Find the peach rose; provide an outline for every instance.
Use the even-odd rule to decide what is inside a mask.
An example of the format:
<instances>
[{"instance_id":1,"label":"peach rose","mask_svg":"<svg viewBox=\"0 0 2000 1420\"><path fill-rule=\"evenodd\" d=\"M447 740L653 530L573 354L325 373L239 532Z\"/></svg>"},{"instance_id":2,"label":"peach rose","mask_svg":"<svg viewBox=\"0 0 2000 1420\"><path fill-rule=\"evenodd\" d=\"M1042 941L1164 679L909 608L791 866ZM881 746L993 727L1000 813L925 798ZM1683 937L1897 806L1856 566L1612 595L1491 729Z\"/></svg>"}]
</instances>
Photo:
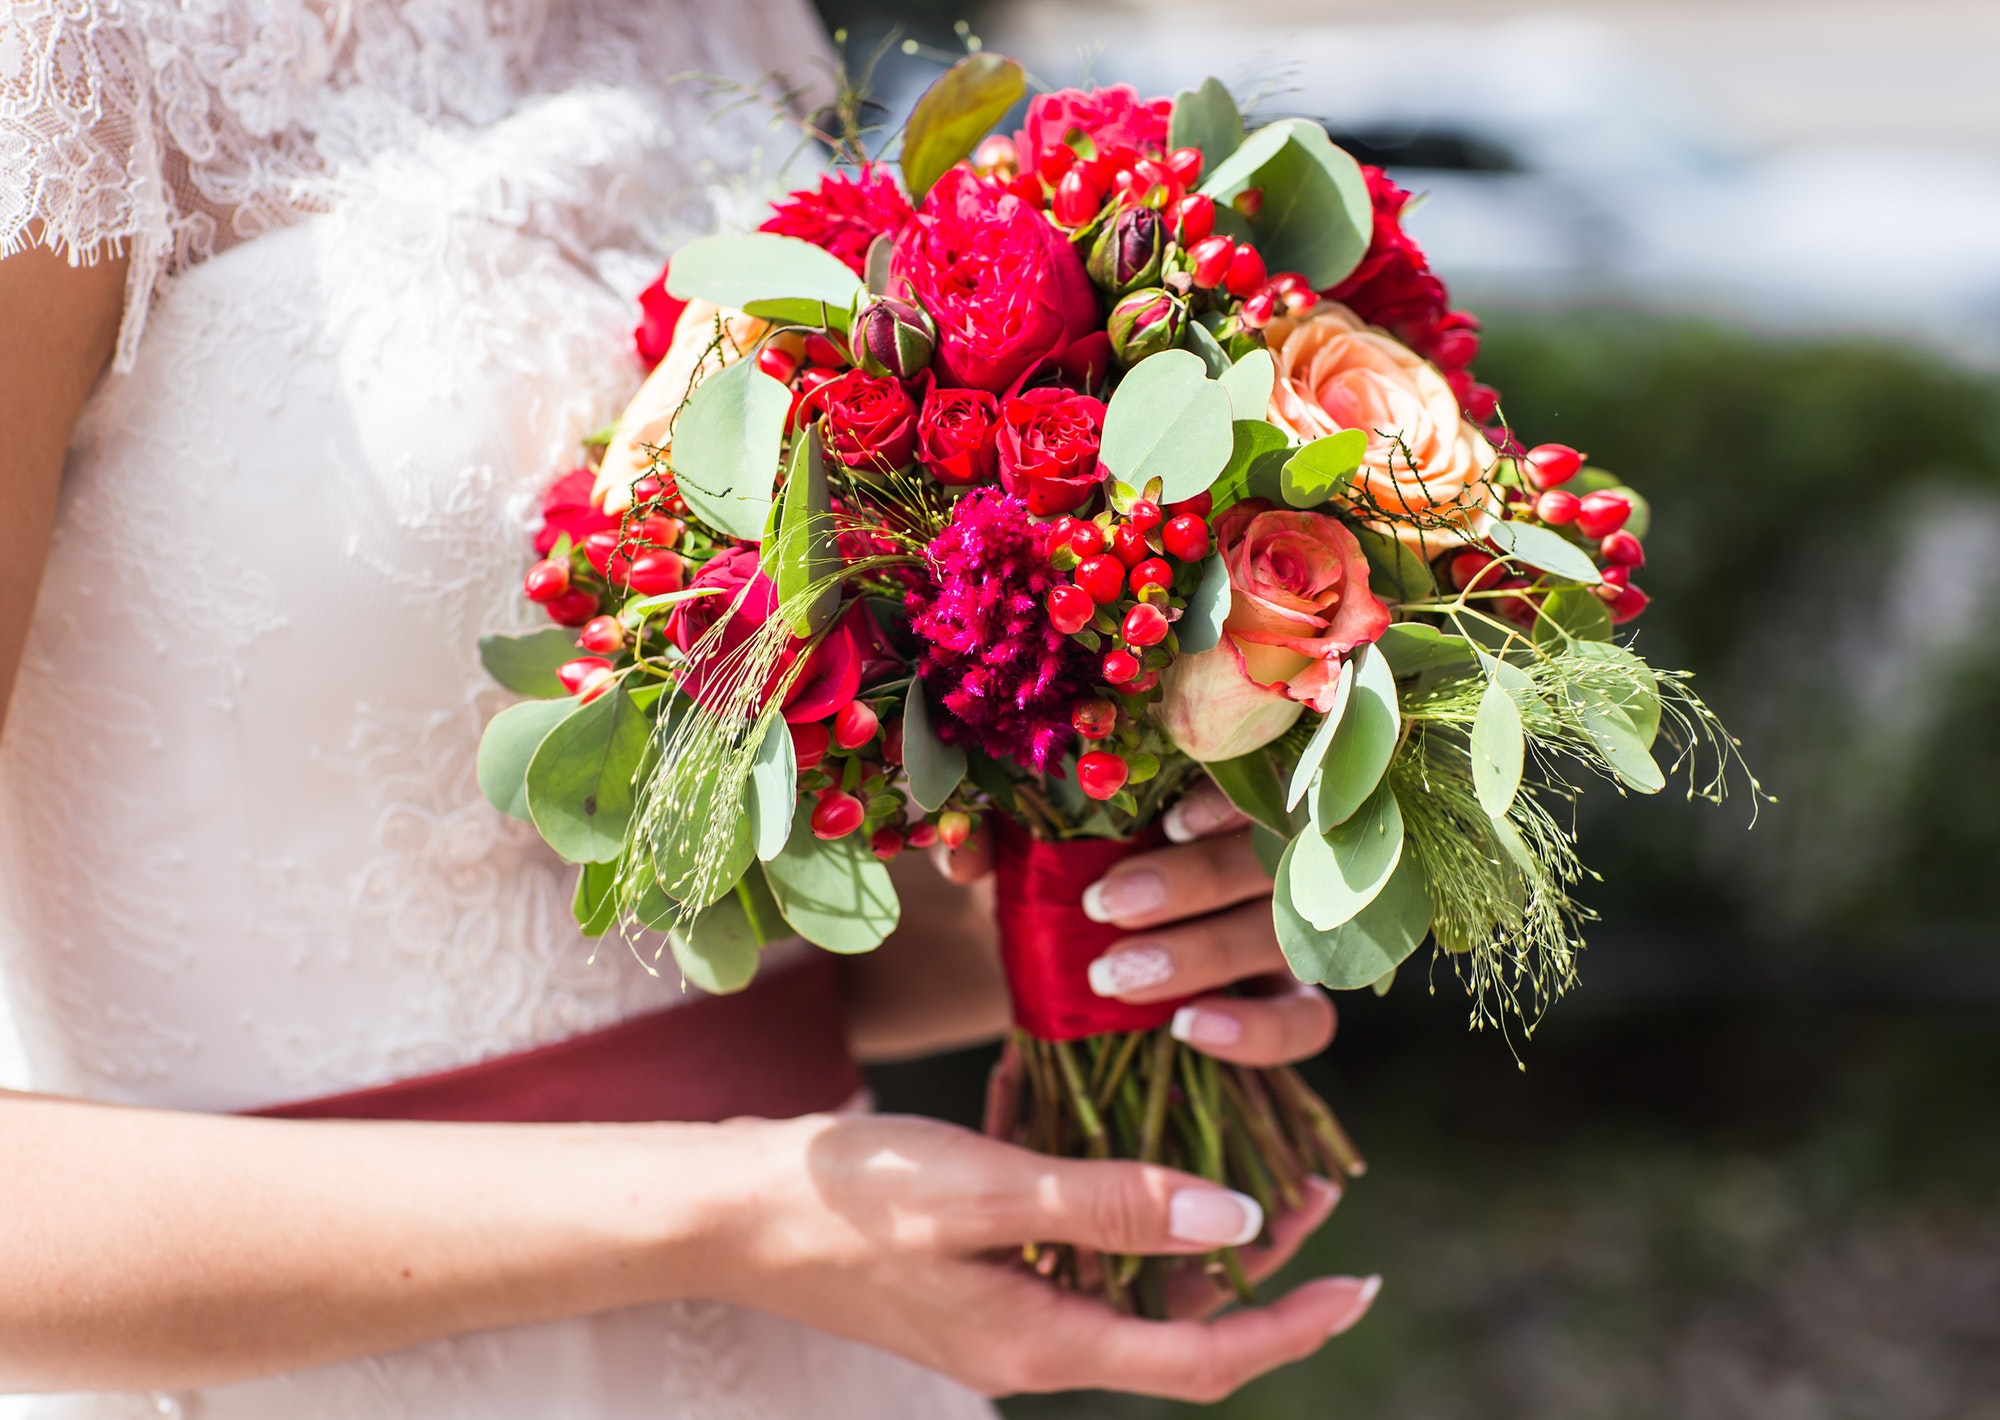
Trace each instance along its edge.
<instances>
[{"instance_id":1,"label":"peach rose","mask_svg":"<svg viewBox=\"0 0 2000 1420\"><path fill-rule=\"evenodd\" d=\"M651 446L666 447L671 420L696 382L739 357L736 352L752 349L768 328L766 321L733 312L724 312L708 300L691 300L679 317L669 349L621 415L616 432L600 464L593 494L610 514L621 513L632 505L631 484L652 471ZM734 346L727 343L718 351L710 351L717 315L722 315Z\"/></svg>"},{"instance_id":2,"label":"peach rose","mask_svg":"<svg viewBox=\"0 0 2000 1420\"><path fill-rule=\"evenodd\" d=\"M1178 658L1166 671L1160 719L1177 745L1197 760L1220 760L1249 752L1285 732L1307 705L1322 712L1332 709L1346 655L1356 646L1377 639L1390 625L1390 613L1368 587L1369 566L1352 531L1326 513L1275 508L1265 500L1250 498L1230 508L1215 521L1215 532L1231 585L1231 605L1220 644L1209 651Z\"/></svg>"},{"instance_id":3,"label":"peach rose","mask_svg":"<svg viewBox=\"0 0 2000 1420\"><path fill-rule=\"evenodd\" d=\"M1369 327L1344 305L1322 300L1307 317L1274 319L1264 333L1278 370L1267 417L1306 441L1351 428L1368 432L1369 446L1352 484L1357 504L1369 502L1387 514L1407 512L1449 524L1419 528L1391 517L1369 522L1427 559L1480 536L1499 503L1485 476L1497 457L1490 444L1462 417L1456 397L1438 370L1385 332Z\"/></svg>"}]
</instances>

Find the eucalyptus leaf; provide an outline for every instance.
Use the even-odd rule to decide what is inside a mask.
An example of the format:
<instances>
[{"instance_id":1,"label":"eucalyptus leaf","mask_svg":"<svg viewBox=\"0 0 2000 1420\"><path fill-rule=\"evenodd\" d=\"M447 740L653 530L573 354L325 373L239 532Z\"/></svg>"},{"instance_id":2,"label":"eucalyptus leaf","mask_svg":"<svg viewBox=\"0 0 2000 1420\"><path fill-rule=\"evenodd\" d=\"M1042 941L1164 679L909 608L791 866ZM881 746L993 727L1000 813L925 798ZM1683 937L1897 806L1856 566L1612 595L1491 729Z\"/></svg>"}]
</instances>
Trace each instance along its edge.
<instances>
[{"instance_id":1,"label":"eucalyptus leaf","mask_svg":"<svg viewBox=\"0 0 2000 1420\"><path fill-rule=\"evenodd\" d=\"M1264 872L1276 881L1280 875L1280 867L1284 853L1289 846L1289 840L1273 832L1261 824L1253 824L1251 828L1253 852Z\"/></svg>"},{"instance_id":2,"label":"eucalyptus leaf","mask_svg":"<svg viewBox=\"0 0 2000 1420\"><path fill-rule=\"evenodd\" d=\"M1373 230L1372 206L1365 179L1353 158L1333 144L1321 125L1301 118L1276 122L1248 136L1228 158L1211 167L1199 190L1215 200L1222 226L1243 225L1230 205L1246 189L1260 188L1264 197L1259 215L1246 225L1271 270L1298 271L1315 290L1335 286L1356 268L1368 248Z\"/></svg>"},{"instance_id":3,"label":"eucalyptus leaf","mask_svg":"<svg viewBox=\"0 0 2000 1420\"><path fill-rule=\"evenodd\" d=\"M832 305L819 300L797 296L751 301L744 309L746 314L758 317L780 327L796 327L812 330L827 329L843 335L849 329L852 309L845 305Z\"/></svg>"},{"instance_id":4,"label":"eucalyptus leaf","mask_svg":"<svg viewBox=\"0 0 2000 1420\"><path fill-rule=\"evenodd\" d=\"M1208 378L1200 357L1186 350L1167 349L1138 362L1118 385L1106 412L1100 447L1100 464L1129 486L1142 487L1155 477L1162 480L1160 503L1181 502L1208 490L1230 460L1233 444L1230 400L1220 384Z\"/></svg>"},{"instance_id":5,"label":"eucalyptus leaf","mask_svg":"<svg viewBox=\"0 0 2000 1420\"><path fill-rule=\"evenodd\" d=\"M1653 794L1664 787L1665 777L1631 719L1615 700L1589 687L1570 685L1564 691L1586 734L1621 783L1638 793Z\"/></svg>"},{"instance_id":6,"label":"eucalyptus leaf","mask_svg":"<svg viewBox=\"0 0 2000 1420\"><path fill-rule=\"evenodd\" d=\"M650 845L653 865L665 892L694 908L705 907L730 887L756 859L751 810L753 786L747 775L741 781L721 764L710 763L697 770L683 768L676 774L676 810L654 829Z\"/></svg>"},{"instance_id":7,"label":"eucalyptus leaf","mask_svg":"<svg viewBox=\"0 0 2000 1420\"><path fill-rule=\"evenodd\" d=\"M1405 831L1399 805L1389 785L1384 781L1346 821L1325 832L1308 831L1300 835L1290 864L1289 889L1296 909L1320 931L1330 932L1349 922L1380 894L1401 861Z\"/></svg>"},{"instance_id":8,"label":"eucalyptus leaf","mask_svg":"<svg viewBox=\"0 0 2000 1420\"><path fill-rule=\"evenodd\" d=\"M980 141L1025 92L1025 74L1018 62L990 53L976 53L958 61L926 90L912 110L905 126L901 154L903 177L912 202L919 204L940 176L973 152Z\"/></svg>"},{"instance_id":9,"label":"eucalyptus leaf","mask_svg":"<svg viewBox=\"0 0 2000 1420\"><path fill-rule=\"evenodd\" d=\"M1521 782L1525 753L1525 740L1520 712L1512 694L1495 678L1488 681L1470 732L1470 752L1475 790L1482 809L1490 816L1501 817L1510 809Z\"/></svg>"},{"instance_id":10,"label":"eucalyptus leaf","mask_svg":"<svg viewBox=\"0 0 2000 1420\"><path fill-rule=\"evenodd\" d=\"M753 849L758 859L767 862L781 852L789 837L797 804L797 767L795 747L788 723L780 716L774 714L752 762L746 792Z\"/></svg>"},{"instance_id":11,"label":"eucalyptus leaf","mask_svg":"<svg viewBox=\"0 0 2000 1420\"><path fill-rule=\"evenodd\" d=\"M1218 377L1217 381L1228 395L1234 421L1261 421L1265 419L1276 378L1275 362L1267 349L1257 348L1247 353Z\"/></svg>"},{"instance_id":12,"label":"eucalyptus leaf","mask_svg":"<svg viewBox=\"0 0 2000 1420\"><path fill-rule=\"evenodd\" d=\"M1436 589L1435 579L1427 562L1395 538L1366 527L1355 527L1353 531L1371 566L1370 587L1380 599L1397 603L1422 600L1432 595Z\"/></svg>"},{"instance_id":13,"label":"eucalyptus leaf","mask_svg":"<svg viewBox=\"0 0 2000 1420\"><path fill-rule=\"evenodd\" d=\"M1488 539L1505 554L1535 569L1587 586L1597 585L1602 579L1597 567L1586 552L1553 530L1529 523L1509 521L1497 521L1492 524Z\"/></svg>"},{"instance_id":14,"label":"eucalyptus leaf","mask_svg":"<svg viewBox=\"0 0 2000 1420\"><path fill-rule=\"evenodd\" d=\"M1253 470L1267 459L1275 459L1280 467L1289 453L1292 441L1283 431L1265 421L1237 419L1232 422L1232 446L1230 458L1212 488L1215 510L1219 511L1251 494L1250 484Z\"/></svg>"},{"instance_id":15,"label":"eucalyptus leaf","mask_svg":"<svg viewBox=\"0 0 2000 1420\"><path fill-rule=\"evenodd\" d=\"M521 635L488 635L478 642L481 663L494 680L510 691L546 700L570 695L555 674L557 667L581 655L572 628L549 627Z\"/></svg>"},{"instance_id":16,"label":"eucalyptus leaf","mask_svg":"<svg viewBox=\"0 0 2000 1420\"><path fill-rule=\"evenodd\" d=\"M1169 149L1195 147L1203 153L1206 166L1211 169L1231 155L1244 140L1244 128L1240 112L1226 87L1211 75L1196 89L1180 91L1174 98L1169 125Z\"/></svg>"},{"instance_id":17,"label":"eucalyptus leaf","mask_svg":"<svg viewBox=\"0 0 2000 1420\"><path fill-rule=\"evenodd\" d=\"M772 508L772 492L792 397L787 387L758 369L752 359L739 359L697 384L674 427L671 461L679 492L697 516L714 528L745 540L762 541Z\"/></svg>"},{"instance_id":18,"label":"eucalyptus leaf","mask_svg":"<svg viewBox=\"0 0 2000 1420\"><path fill-rule=\"evenodd\" d=\"M546 736L579 708L575 700L567 696L559 700L530 700L503 709L488 724L481 738L476 761L477 780L488 801L501 811L524 821L532 821L528 807L526 781L530 763Z\"/></svg>"},{"instance_id":19,"label":"eucalyptus leaf","mask_svg":"<svg viewBox=\"0 0 2000 1420\"><path fill-rule=\"evenodd\" d=\"M1322 834L1347 820L1373 795L1389 764L1401 735L1401 719L1394 674L1385 656L1372 646L1365 646L1351 659L1348 677L1352 685L1346 710L1316 773L1311 800L1311 822Z\"/></svg>"},{"instance_id":20,"label":"eucalyptus leaf","mask_svg":"<svg viewBox=\"0 0 2000 1420\"><path fill-rule=\"evenodd\" d=\"M784 299L803 300L847 309L861 289L861 282L841 259L799 238L762 232L704 237L687 243L673 255L668 274L668 292L682 301L700 297L728 310L745 310L751 303Z\"/></svg>"},{"instance_id":21,"label":"eucalyptus leaf","mask_svg":"<svg viewBox=\"0 0 2000 1420\"><path fill-rule=\"evenodd\" d=\"M1355 662L1351 657L1339 670L1333 706L1326 712L1293 769L1286 800L1288 810L1296 810L1312 785L1313 778L1319 769L1344 717L1352 695L1355 677Z\"/></svg>"},{"instance_id":22,"label":"eucalyptus leaf","mask_svg":"<svg viewBox=\"0 0 2000 1420\"><path fill-rule=\"evenodd\" d=\"M1368 987L1376 997L1385 997L1393 987L1397 973L1396 968L1391 968Z\"/></svg>"},{"instance_id":23,"label":"eucalyptus leaf","mask_svg":"<svg viewBox=\"0 0 2000 1420\"><path fill-rule=\"evenodd\" d=\"M732 891L702 911L688 928L670 933L672 954L688 982L709 994L730 994L744 989L755 976L760 960L760 941L739 897Z\"/></svg>"},{"instance_id":24,"label":"eucalyptus leaf","mask_svg":"<svg viewBox=\"0 0 2000 1420\"><path fill-rule=\"evenodd\" d=\"M1293 508L1308 509L1323 504L1345 487L1359 467L1367 448L1367 434L1360 430L1346 430L1314 440L1294 452L1282 467L1281 492L1284 501Z\"/></svg>"},{"instance_id":25,"label":"eucalyptus leaf","mask_svg":"<svg viewBox=\"0 0 2000 1420\"><path fill-rule=\"evenodd\" d=\"M1402 678L1435 669L1474 662L1476 652L1471 642L1460 636L1446 634L1433 626L1418 621L1392 624L1374 644L1387 659L1395 677Z\"/></svg>"},{"instance_id":26,"label":"eucalyptus leaf","mask_svg":"<svg viewBox=\"0 0 2000 1420\"><path fill-rule=\"evenodd\" d=\"M1545 597L1532 635L1537 644L1552 644L1569 639L1588 642L1608 642L1613 634L1613 624L1605 604L1593 591L1577 587L1558 587Z\"/></svg>"},{"instance_id":27,"label":"eucalyptus leaf","mask_svg":"<svg viewBox=\"0 0 2000 1420\"><path fill-rule=\"evenodd\" d=\"M1231 591L1226 563L1219 553L1214 553L1204 562L1200 581L1192 593L1179 621L1173 624L1181 655L1191 655L1210 650L1219 644L1225 622L1231 607Z\"/></svg>"},{"instance_id":28,"label":"eucalyptus leaf","mask_svg":"<svg viewBox=\"0 0 2000 1420\"><path fill-rule=\"evenodd\" d=\"M1235 759L1203 763L1202 767L1236 808L1274 833L1290 838L1294 830L1285 802L1285 786L1267 749L1261 748Z\"/></svg>"},{"instance_id":29,"label":"eucalyptus leaf","mask_svg":"<svg viewBox=\"0 0 2000 1420\"><path fill-rule=\"evenodd\" d=\"M827 477L821 424L815 420L803 437L795 439L774 548L775 571L773 577L781 606L795 634L802 638L817 634L830 623L839 610L841 595L839 576L842 566Z\"/></svg>"},{"instance_id":30,"label":"eucalyptus leaf","mask_svg":"<svg viewBox=\"0 0 2000 1420\"><path fill-rule=\"evenodd\" d=\"M1649 750L1657 737L1661 716L1661 704L1656 673L1645 661L1628 649L1611 642L1576 642L1564 652L1570 659L1592 663L1597 669L1594 684L1609 679L1615 681L1604 692L1626 715L1641 741Z\"/></svg>"},{"instance_id":31,"label":"eucalyptus leaf","mask_svg":"<svg viewBox=\"0 0 2000 1420\"><path fill-rule=\"evenodd\" d=\"M933 812L941 808L965 777L968 757L961 747L946 744L938 737L932 723L922 679L914 676L906 696L903 724L903 759L911 796L922 809Z\"/></svg>"},{"instance_id":32,"label":"eucalyptus leaf","mask_svg":"<svg viewBox=\"0 0 2000 1420\"><path fill-rule=\"evenodd\" d=\"M1380 984L1393 978L1394 970L1419 947L1429 932L1434 910L1424 873L1414 854L1404 853L1383 889L1355 917L1314 942L1305 962L1287 957L1296 975L1303 964L1314 973L1304 978L1334 990L1387 989Z\"/></svg>"},{"instance_id":33,"label":"eucalyptus leaf","mask_svg":"<svg viewBox=\"0 0 2000 1420\"><path fill-rule=\"evenodd\" d=\"M1187 348L1202 359L1207 375L1218 379L1233 367L1232 362L1211 331L1199 321L1189 321L1186 333Z\"/></svg>"},{"instance_id":34,"label":"eucalyptus leaf","mask_svg":"<svg viewBox=\"0 0 2000 1420\"><path fill-rule=\"evenodd\" d=\"M815 838L806 815L797 817L785 850L765 864L766 879L785 919L799 935L830 951L849 955L878 947L897 924L901 908L886 867L874 855L859 832L832 841Z\"/></svg>"},{"instance_id":35,"label":"eucalyptus leaf","mask_svg":"<svg viewBox=\"0 0 2000 1420\"><path fill-rule=\"evenodd\" d=\"M584 936L594 938L602 936L616 921L618 908L616 891L617 863L589 863L580 866L572 907L573 916Z\"/></svg>"},{"instance_id":36,"label":"eucalyptus leaf","mask_svg":"<svg viewBox=\"0 0 2000 1420\"><path fill-rule=\"evenodd\" d=\"M526 773L526 803L540 835L566 860L577 863L614 861L621 854L636 798L636 779L647 756L651 725L621 685L614 686L555 725L536 749Z\"/></svg>"}]
</instances>

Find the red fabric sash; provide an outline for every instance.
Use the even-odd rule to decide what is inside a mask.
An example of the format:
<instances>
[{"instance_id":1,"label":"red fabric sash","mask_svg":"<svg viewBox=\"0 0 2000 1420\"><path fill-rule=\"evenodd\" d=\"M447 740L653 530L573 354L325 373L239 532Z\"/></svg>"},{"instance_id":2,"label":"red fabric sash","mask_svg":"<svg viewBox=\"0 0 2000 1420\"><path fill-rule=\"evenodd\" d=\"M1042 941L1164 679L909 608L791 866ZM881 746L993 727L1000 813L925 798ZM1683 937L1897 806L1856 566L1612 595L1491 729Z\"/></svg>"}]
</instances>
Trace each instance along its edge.
<instances>
[{"instance_id":1,"label":"red fabric sash","mask_svg":"<svg viewBox=\"0 0 2000 1420\"><path fill-rule=\"evenodd\" d=\"M710 1122L748 1115L779 1119L842 1106L863 1089L862 1077L849 1052L833 956L816 949L798 965L759 975L746 990L642 1015L601 1030L473 1065L350 1093L249 1111L260 1117L546 1123L687 1121Z\"/></svg>"},{"instance_id":2,"label":"red fabric sash","mask_svg":"<svg viewBox=\"0 0 2000 1420\"><path fill-rule=\"evenodd\" d=\"M1132 934L1128 930L1092 921L1082 910L1081 893L1118 861L1158 845L1164 836L1156 825L1129 842L1096 838L1055 841L1036 840L1014 820L996 812L996 910L1002 955L1017 1024L1041 1040L1069 1040L1107 1032L1150 1030L1166 1024L1185 999L1139 1005L1096 995L1088 985L1087 968L1113 942Z\"/></svg>"}]
</instances>

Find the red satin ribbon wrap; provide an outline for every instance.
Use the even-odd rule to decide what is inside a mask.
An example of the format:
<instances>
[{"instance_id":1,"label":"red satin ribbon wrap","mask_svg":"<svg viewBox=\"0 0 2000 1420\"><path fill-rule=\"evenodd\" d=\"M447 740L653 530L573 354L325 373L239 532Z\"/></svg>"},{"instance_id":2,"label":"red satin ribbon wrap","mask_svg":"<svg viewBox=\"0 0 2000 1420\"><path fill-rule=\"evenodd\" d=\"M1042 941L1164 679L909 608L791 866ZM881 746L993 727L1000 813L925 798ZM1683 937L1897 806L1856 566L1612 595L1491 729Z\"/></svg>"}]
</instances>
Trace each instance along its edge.
<instances>
[{"instance_id":1,"label":"red satin ribbon wrap","mask_svg":"<svg viewBox=\"0 0 2000 1420\"><path fill-rule=\"evenodd\" d=\"M462 1068L396 1082L376 1088L251 1111L262 1117L536 1123L711 1122L744 1115L781 1119L842 1106L863 1089L862 1077L849 1052L834 958L816 949L800 964L761 975L745 990L639 1016L602 1030Z\"/></svg>"},{"instance_id":2,"label":"red satin ribbon wrap","mask_svg":"<svg viewBox=\"0 0 2000 1420\"><path fill-rule=\"evenodd\" d=\"M1128 842L1095 838L1054 841L1036 840L1017 822L996 813L996 909L1002 958L1011 991L1016 1024L1043 1040L1070 1040L1108 1032L1148 1030L1167 1024L1184 999L1138 1005L1096 995L1088 983L1087 968L1111 943L1131 934L1125 929L1092 921L1081 908L1081 893L1120 860L1158 845L1164 835L1154 826Z\"/></svg>"}]
</instances>

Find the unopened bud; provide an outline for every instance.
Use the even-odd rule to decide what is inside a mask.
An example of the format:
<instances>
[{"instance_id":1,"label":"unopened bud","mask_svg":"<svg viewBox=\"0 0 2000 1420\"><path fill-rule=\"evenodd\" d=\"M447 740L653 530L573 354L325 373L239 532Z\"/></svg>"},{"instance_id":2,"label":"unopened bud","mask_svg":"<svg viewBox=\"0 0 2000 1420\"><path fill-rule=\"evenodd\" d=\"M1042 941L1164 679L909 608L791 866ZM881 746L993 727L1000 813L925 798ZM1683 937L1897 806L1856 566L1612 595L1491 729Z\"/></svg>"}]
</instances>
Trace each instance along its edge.
<instances>
[{"instance_id":1,"label":"unopened bud","mask_svg":"<svg viewBox=\"0 0 2000 1420\"><path fill-rule=\"evenodd\" d=\"M1115 295L1157 282L1165 239L1165 228L1159 213L1151 207L1126 208L1100 233L1091 250L1088 267L1093 280L1106 291Z\"/></svg>"},{"instance_id":2,"label":"unopened bud","mask_svg":"<svg viewBox=\"0 0 2000 1420\"><path fill-rule=\"evenodd\" d=\"M1188 307L1180 298L1163 289L1151 288L1132 292L1112 309L1107 326L1115 357L1128 367L1151 355L1178 345L1185 331Z\"/></svg>"},{"instance_id":3,"label":"unopened bud","mask_svg":"<svg viewBox=\"0 0 2000 1420\"><path fill-rule=\"evenodd\" d=\"M929 365L935 345L935 328L927 315L913 304L889 298L872 300L855 315L848 346L855 363L874 376L908 380Z\"/></svg>"}]
</instances>

